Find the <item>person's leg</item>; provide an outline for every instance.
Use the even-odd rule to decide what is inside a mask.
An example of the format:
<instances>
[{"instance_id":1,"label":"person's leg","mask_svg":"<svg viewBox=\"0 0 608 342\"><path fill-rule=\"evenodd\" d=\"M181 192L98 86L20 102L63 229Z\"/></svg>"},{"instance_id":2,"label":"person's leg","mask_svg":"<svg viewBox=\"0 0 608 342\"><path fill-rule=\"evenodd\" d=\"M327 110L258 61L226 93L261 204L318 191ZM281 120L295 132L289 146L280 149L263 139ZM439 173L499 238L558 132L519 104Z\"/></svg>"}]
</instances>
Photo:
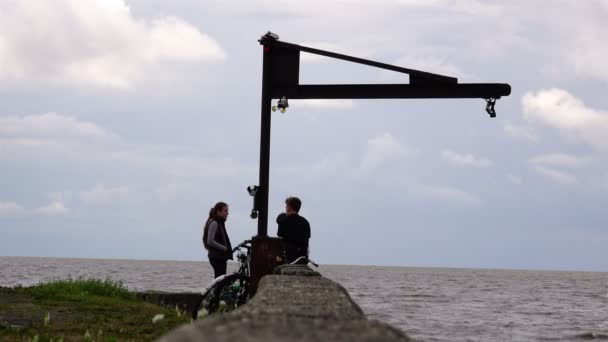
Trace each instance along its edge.
<instances>
[{"instance_id":1,"label":"person's leg","mask_svg":"<svg viewBox=\"0 0 608 342\"><path fill-rule=\"evenodd\" d=\"M213 258L209 258L209 261L214 271L214 278L216 278L225 273L221 273L222 265L222 260L220 259Z\"/></svg>"},{"instance_id":2,"label":"person's leg","mask_svg":"<svg viewBox=\"0 0 608 342\"><path fill-rule=\"evenodd\" d=\"M223 259L225 260L220 260L219 264L218 262L219 267L219 271L220 275L225 275L227 271L227 260Z\"/></svg>"},{"instance_id":3,"label":"person's leg","mask_svg":"<svg viewBox=\"0 0 608 342\"><path fill-rule=\"evenodd\" d=\"M214 258L210 258L209 260L214 270L215 279L216 278L226 274L227 266L227 260L223 259Z\"/></svg>"}]
</instances>

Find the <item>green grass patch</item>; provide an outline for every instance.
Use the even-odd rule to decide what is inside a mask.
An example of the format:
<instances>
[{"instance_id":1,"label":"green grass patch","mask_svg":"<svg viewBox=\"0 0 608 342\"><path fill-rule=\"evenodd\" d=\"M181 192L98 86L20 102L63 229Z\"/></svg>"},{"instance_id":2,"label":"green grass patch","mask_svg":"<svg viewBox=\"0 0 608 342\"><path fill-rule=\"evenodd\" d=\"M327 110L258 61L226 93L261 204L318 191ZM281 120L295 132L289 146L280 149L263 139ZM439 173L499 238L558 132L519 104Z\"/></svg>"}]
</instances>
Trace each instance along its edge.
<instances>
[{"instance_id":1,"label":"green grass patch","mask_svg":"<svg viewBox=\"0 0 608 342\"><path fill-rule=\"evenodd\" d=\"M48 283L43 283L27 288L20 289L30 294L38 300L66 300L83 301L95 296L125 299L136 299L133 295L122 282L109 279L102 280L98 279L80 279L55 280Z\"/></svg>"},{"instance_id":2,"label":"green grass patch","mask_svg":"<svg viewBox=\"0 0 608 342\"><path fill-rule=\"evenodd\" d=\"M168 308L140 300L121 283L110 280L86 279L73 279L69 280L58 280L30 287L0 288L0 341L124 341L128 340L145 341L153 340L182 324L190 322L190 315L175 308Z\"/></svg>"}]
</instances>

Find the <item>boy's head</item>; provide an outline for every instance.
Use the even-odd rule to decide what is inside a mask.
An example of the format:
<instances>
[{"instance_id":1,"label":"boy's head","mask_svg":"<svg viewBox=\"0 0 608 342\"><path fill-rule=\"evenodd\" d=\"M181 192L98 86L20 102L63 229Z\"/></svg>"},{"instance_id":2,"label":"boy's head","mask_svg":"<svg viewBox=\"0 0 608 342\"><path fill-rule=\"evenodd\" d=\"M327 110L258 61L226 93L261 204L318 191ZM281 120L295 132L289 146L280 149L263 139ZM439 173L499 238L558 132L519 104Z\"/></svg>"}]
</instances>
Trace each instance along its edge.
<instances>
[{"instance_id":1,"label":"boy's head","mask_svg":"<svg viewBox=\"0 0 608 342\"><path fill-rule=\"evenodd\" d=\"M288 197L285 201L286 206L285 211L288 215L295 214L299 213L302 204L300 199L296 197Z\"/></svg>"}]
</instances>

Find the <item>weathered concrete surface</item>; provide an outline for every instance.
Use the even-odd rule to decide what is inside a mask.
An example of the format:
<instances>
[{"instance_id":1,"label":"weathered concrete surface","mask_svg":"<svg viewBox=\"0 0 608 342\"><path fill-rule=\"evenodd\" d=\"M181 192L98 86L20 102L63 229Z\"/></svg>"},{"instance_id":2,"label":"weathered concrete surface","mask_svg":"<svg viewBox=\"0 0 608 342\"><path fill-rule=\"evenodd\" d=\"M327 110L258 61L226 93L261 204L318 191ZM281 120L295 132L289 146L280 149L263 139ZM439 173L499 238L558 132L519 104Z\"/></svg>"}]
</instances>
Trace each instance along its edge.
<instances>
[{"instance_id":1,"label":"weathered concrete surface","mask_svg":"<svg viewBox=\"0 0 608 342\"><path fill-rule=\"evenodd\" d=\"M232 312L214 315L181 327L164 336L160 341L258 341L270 342L279 341L409 341L408 337L400 331L382 322L367 319L360 308L351 298L343 287L305 266L283 266L276 269L274 275L265 276L260 281L257 294L245 305Z\"/></svg>"}]
</instances>

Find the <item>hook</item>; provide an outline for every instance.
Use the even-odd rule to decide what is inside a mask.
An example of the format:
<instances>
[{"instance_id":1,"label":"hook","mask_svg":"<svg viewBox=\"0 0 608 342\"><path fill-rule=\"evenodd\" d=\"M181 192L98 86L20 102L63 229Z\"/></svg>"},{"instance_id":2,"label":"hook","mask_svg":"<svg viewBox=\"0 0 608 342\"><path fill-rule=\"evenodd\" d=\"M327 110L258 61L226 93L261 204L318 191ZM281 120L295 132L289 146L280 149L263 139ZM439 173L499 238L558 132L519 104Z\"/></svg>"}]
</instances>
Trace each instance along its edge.
<instances>
[{"instance_id":1,"label":"hook","mask_svg":"<svg viewBox=\"0 0 608 342\"><path fill-rule=\"evenodd\" d=\"M497 99L492 97L485 99L487 103L486 107L486 111L492 118L496 117L495 105Z\"/></svg>"}]
</instances>

